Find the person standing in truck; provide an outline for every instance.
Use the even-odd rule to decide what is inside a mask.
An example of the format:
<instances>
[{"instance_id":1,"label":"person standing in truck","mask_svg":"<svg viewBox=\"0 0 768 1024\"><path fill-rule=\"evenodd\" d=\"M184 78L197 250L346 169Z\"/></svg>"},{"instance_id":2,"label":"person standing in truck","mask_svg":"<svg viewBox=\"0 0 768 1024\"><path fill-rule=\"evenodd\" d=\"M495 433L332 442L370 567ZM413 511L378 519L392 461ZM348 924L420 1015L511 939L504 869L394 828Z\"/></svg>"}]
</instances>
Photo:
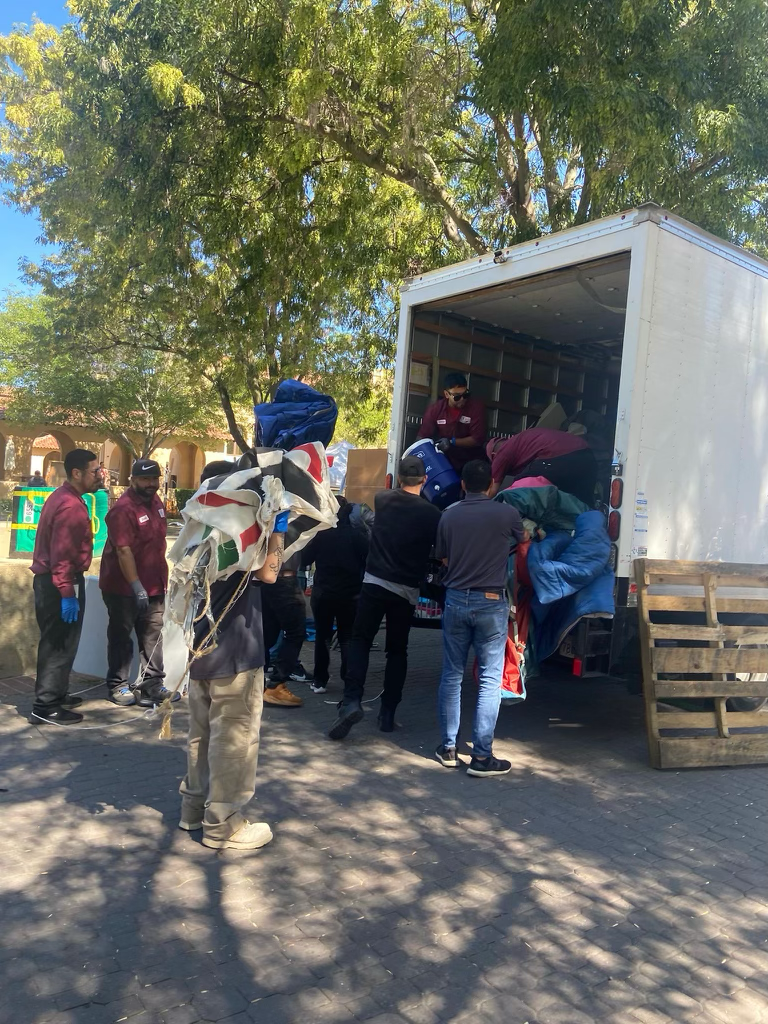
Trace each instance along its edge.
<instances>
[{"instance_id":1,"label":"person standing in truck","mask_svg":"<svg viewBox=\"0 0 768 1024\"><path fill-rule=\"evenodd\" d=\"M454 469L460 474L464 465L470 461L485 458L486 424L485 407L481 401L471 397L464 374L452 371L445 376L443 397L428 407L424 415L417 439L429 438L435 441L437 449L447 456Z\"/></svg>"},{"instance_id":2,"label":"person standing in truck","mask_svg":"<svg viewBox=\"0 0 768 1024\"><path fill-rule=\"evenodd\" d=\"M575 496L590 507L594 504L597 475L597 466L594 454L584 439L567 432L541 427L535 427L508 438L494 438L489 441L486 450L487 457L491 461L493 482L490 493L492 497L499 491L504 480L509 477L512 481L526 477L544 477L559 489Z\"/></svg>"}]
</instances>

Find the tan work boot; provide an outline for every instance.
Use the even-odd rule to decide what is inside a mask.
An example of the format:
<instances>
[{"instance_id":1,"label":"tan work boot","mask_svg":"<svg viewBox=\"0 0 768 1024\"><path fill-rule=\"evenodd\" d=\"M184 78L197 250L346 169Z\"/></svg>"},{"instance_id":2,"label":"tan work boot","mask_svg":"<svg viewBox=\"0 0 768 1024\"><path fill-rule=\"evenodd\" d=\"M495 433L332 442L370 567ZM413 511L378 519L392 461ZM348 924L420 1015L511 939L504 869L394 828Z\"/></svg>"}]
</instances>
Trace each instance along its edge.
<instances>
[{"instance_id":1,"label":"tan work boot","mask_svg":"<svg viewBox=\"0 0 768 1024\"><path fill-rule=\"evenodd\" d=\"M287 707L297 707L303 705L303 700L289 690L285 683L281 682L276 686L264 689L264 702L271 705Z\"/></svg>"},{"instance_id":2,"label":"tan work boot","mask_svg":"<svg viewBox=\"0 0 768 1024\"><path fill-rule=\"evenodd\" d=\"M202 841L202 845L216 849L230 849L251 850L261 848L270 842L273 837L270 827L265 823L252 823L247 821L227 839L214 839L204 835Z\"/></svg>"}]
</instances>

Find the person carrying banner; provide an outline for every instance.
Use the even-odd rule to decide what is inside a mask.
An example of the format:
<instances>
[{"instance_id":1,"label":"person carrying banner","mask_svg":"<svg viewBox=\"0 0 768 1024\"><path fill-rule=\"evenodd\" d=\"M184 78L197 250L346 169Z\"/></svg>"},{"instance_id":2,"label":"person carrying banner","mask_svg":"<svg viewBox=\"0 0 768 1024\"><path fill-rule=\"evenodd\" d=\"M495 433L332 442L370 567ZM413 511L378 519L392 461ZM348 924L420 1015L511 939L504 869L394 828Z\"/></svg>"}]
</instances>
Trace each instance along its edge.
<instances>
[{"instance_id":1,"label":"person carrying banner","mask_svg":"<svg viewBox=\"0 0 768 1024\"><path fill-rule=\"evenodd\" d=\"M219 624L214 649L191 662L189 689L190 723L187 750L187 771L180 787L182 802L179 828L189 832L203 830L202 844L213 849L255 850L272 841L270 825L259 821L255 792L264 688L264 642L261 607L261 584L274 584L280 571L289 512L277 515L263 567L250 574L238 570L225 579L211 583L209 614ZM194 627L194 650L198 651L210 636L211 619L198 613ZM221 459L205 467L200 482L235 471L235 464Z\"/></svg>"}]
</instances>

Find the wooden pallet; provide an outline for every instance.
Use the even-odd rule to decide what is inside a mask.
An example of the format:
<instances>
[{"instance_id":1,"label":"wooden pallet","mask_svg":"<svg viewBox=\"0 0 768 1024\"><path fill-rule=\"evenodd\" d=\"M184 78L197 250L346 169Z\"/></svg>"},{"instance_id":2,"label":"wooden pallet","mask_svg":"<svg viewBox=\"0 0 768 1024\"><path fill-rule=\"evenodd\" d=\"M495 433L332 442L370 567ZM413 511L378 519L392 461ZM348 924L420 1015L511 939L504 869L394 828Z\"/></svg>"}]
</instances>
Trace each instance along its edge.
<instances>
[{"instance_id":1,"label":"wooden pallet","mask_svg":"<svg viewBox=\"0 0 768 1024\"><path fill-rule=\"evenodd\" d=\"M728 698L768 698L768 566L730 563L641 560L635 560L647 730L651 764L657 768L741 765L768 762L768 712L727 710ZM708 710L680 710L665 703L685 698L712 707Z\"/></svg>"}]
</instances>

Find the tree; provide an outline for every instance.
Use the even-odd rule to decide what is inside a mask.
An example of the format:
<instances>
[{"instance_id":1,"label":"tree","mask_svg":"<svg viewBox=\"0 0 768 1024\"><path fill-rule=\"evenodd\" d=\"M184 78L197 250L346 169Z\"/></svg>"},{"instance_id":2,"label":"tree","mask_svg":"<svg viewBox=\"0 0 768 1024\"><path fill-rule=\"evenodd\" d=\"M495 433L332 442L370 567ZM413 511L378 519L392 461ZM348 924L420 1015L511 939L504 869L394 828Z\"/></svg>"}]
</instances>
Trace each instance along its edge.
<instances>
[{"instance_id":1,"label":"tree","mask_svg":"<svg viewBox=\"0 0 768 1024\"><path fill-rule=\"evenodd\" d=\"M336 426L334 440L346 440L358 447L369 448L387 448L392 400L391 390L394 377L391 372L381 372L371 381L371 393L367 398L348 401L342 396L339 401L339 415Z\"/></svg>"},{"instance_id":2,"label":"tree","mask_svg":"<svg viewBox=\"0 0 768 1024\"><path fill-rule=\"evenodd\" d=\"M16 159L12 174L28 201L45 200L41 184L64 152L69 174L47 181L59 201L76 186L70 152L73 111L86 111L93 124L83 127L86 139L100 138L115 192L128 190L143 205L162 183L170 220L179 195L208 196L218 219L224 207L239 220L249 209L249 193L240 186L253 177L278 192L286 181L312 175L302 193L314 202L342 193L350 238L367 215L365 190L388 181L401 206L410 192L423 207L425 237L440 223L448 244L427 246L432 261L452 259L459 252L481 252L651 198L737 240L754 231L760 246L766 171L766 7L760 0L612 0L599 4L563 3L558 0L499 0L499 4L372 0L263 0L259 5L216 0L145 0L129 8L100 0L79 0L80 28L66 30L58 42L45 30L14 37L6 49L28 77L7 73L11 132L39 139L33 160Z\"/></svg>"},{"instance_id":3,"label":"tree","mask_svg":"<svg viewBox=\"0 0 768 1024\"><path fill-rule=\"evenodd\" d=\"M269 396L281 377L319 375L367 396L373 372L389 360L393 285L408 273L486 251L652 199L716 232L765 252L766 125L766 9L761 0L608 0L599 4L537 0L465 0L346 0L143 0L135 4L74 0L77 22L58 32L39 24L12 34L0 46L7 59L2 71L4 173L13 202L39 210L48 236L64 245L60 259L34 273L67 309L66 345L78 339L77 324L106 345L129 334L137 345L184 360L218 392L234 437L243 438L233 408Z\"/></svg>"},{"instance_id":4,"label":"tree","mask_svg":"<svg viewBox=\"0 0 768 1024\"><path fill-rule=\"evenodd\" d=\"M85 426L97 429L128 450L132 458L147 457L173 434L203 435L215 420L216 405L212 395L195 384L185 363L160 354L121 346L107 364L98 355L88 358L82 346L76 355L59 345L55 327L55 309L50 299L39 296L9 296L0 310L0 384L13 392L7 411L8 417L23 423L43 423L53 426Z\"/></svg>"},{"instance_id":5,"label":"tree","mask_svg":"<svg viewBox=\"0 0 768 1024\"><path fill-rule=\"evenodd\" d=\"M372 344L379 323L391 313L382 283L402 276L410 259L434 244L439 228L424 240L424 212L409 191L332 157L295 155L291 163L277 159L284 143L277 133L255 138L250 127L222 129L220 118L201 101L200 94L152 56L160 37L156 30L148 41L141 25L99 3L83 5L83 32L68 27L60 36L39 25L8 40L7 51L24 74L12 68L6 78L8 121L5 144L15 155L6 168L19 204L36 203L52 236L63 242L59 256L31 272L67 313L66 345L101 334L101 352L130 335L137 344L184 359L218 392L234 439L244 444L232 404L267 399L284 376L342 379L364 399L372 372L388 357L389 338L383 334Z\"/></svg>"}]
</instances>

